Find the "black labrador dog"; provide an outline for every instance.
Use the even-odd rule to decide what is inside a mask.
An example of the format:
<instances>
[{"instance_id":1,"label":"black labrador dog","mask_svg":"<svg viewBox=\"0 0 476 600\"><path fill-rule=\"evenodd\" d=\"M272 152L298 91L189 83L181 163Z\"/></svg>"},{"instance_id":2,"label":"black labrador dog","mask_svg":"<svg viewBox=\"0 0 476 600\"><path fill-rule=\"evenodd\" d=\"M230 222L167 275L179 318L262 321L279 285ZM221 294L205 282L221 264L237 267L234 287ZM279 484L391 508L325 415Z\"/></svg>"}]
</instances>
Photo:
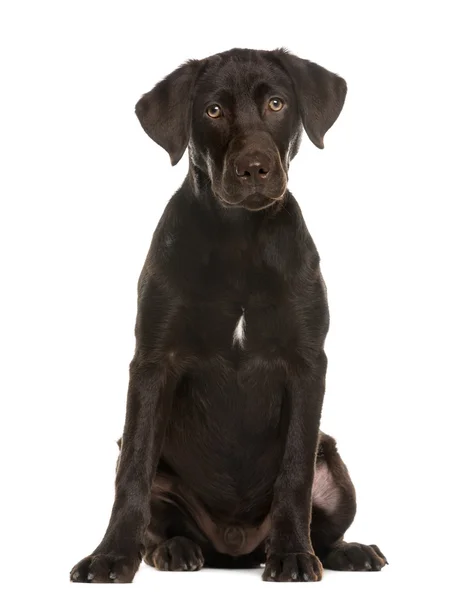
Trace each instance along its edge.
<instances>
[{"instance_id":1,"label":"black labrador dog","mask_svg":"<svg viewBox=\"0 0 476 600\"><path fill-rule=\"evenodd\" d=\"M319 430L327 363L324 347L329 321L325 285L319 268L319 257L297 203L287 188L288 166L298 150L303 127L314 144L322 149L324 135L340 114L347 93L344 79L313 63L282 50L268 51L236 49L203 59L189 61L159 83L137 103L136 113L145 132L168 152L174 166L189 147L190 168L187 177L168 204L157 227L139 280L135 354L131 363L126 417L117 469L115 499L107 532L97 548L70 571L73 582L131 582L142 560L160 570L196 570L202 567L255 567L265 563L263 579L273 581L320 581L323 568L343 570L380 570L387 561L377 546L342 541L355 516L355 490L333 439Z\"/></svg>"}]
</instances>

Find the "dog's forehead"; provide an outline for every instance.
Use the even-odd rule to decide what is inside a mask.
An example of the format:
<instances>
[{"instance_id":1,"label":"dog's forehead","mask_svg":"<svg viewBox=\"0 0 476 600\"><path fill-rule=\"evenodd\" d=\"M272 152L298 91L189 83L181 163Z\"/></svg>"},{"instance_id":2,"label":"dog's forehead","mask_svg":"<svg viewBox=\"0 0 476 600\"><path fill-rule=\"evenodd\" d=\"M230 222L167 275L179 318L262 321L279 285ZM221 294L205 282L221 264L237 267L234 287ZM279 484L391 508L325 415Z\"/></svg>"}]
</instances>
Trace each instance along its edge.
<instances>
[{"instance_id":1,"label":"dog's forehead","mask_svg":"<svg viewBox=\"0 0 476 600\"><path fill-rule=\"evenodd\" d=\"M271 89L291 89L291 82L285 71L275 62L257 52L246 56L240 55L216 55L207 60L206 68L197 81L196 92L197 96L206 95L212 95L216 91L225 91L234 96L250 96L258 85L265 84Z\"/></svg>"}]
</instances>

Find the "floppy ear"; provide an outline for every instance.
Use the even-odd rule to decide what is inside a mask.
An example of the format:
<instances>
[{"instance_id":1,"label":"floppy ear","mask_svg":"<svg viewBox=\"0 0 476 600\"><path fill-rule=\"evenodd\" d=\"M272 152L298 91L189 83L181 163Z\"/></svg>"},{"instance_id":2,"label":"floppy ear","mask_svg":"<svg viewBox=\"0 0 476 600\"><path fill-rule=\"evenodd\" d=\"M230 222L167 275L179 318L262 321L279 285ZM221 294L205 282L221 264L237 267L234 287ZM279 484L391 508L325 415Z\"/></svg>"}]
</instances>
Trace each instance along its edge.
<instances>
[{"instance_id":1,"label":"floppy ear","mask_svg":"<svg viewBox=\"0 0 476 600\"><path fill-rule=\"evenodd\" d=\"M195 83L202 61L192 60L185 63L159 83L149 92L142 96L136 105L135 112L144 130L152 139L169 153L172 165L176 165L182 157L189 142L191 114L191 108Z\"/></svg>"},{"instance_id":2,"label":"floppy ear","mask_svg":"<svg viewBox=\"0 0 476 600\"><path fill-rule=\"evenodd\" d=\"M318 148L323 149L324 145L323 139L325 134L335 122L343 107L347 91L347 86L345 80L337 75L312 62L298 57L284 51L280 51L279 55L281 63L292 80L295 92L298 99L300 112L304 127L310 139Z\"/></svg>"}]
</instances>

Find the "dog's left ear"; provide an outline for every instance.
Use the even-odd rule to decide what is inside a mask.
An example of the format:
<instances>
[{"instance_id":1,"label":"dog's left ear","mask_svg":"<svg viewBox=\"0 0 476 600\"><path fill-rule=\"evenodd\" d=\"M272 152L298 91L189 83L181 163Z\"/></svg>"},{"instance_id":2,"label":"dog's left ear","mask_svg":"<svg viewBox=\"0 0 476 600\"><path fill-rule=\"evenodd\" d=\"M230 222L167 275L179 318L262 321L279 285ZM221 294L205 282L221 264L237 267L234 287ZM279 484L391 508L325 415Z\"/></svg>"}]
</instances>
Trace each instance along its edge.
<instances>
[{"instance_id":1,"label":"dog's left ear","mask_svg":"<svg viewBox=\"0 0 476 600\"><path fill-rule=\"evenodd\" d=\"M345 80L339 76L310 61L302 59L283 50L278 50L277 54L281 64L291 78L298 101L301 116L305 130L312 142L320 149L324 148L324 136L337 119L343 107L347 91L347 86Z\"/></svg>"},{"instance_id":2,"label":"dog's left ear","mask_svg":"<svg viewBox=\"0 0 476 600\"><path fill-rule=\"evenodd\" d=\"M191 119L191 109L195 84L202 62L197 60L192 60L187 62L170 74L149 92L142 96L136 105L135 112L144 130L152 139L169 153L172 165L176 165L182 157L189 142Z\"/></svg>"}]
</instances>

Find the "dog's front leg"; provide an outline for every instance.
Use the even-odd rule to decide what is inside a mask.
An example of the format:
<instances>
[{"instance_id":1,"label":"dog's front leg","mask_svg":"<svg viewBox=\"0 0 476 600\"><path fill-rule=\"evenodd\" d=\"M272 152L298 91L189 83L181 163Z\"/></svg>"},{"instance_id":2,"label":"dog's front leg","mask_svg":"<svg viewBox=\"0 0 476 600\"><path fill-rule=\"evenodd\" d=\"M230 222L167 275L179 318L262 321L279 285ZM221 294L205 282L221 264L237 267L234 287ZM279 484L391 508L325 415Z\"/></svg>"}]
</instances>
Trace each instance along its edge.
<instances>
[{"instance_id":1,"label":"dog's front leg","mask_svg":"<svg viewBox=\"0 0 476 600\"><path fill-rule=\"evenodd\" d=\"M324 396L327 359L325 354L322 350L318 355L313 366L299 373L291 374L289 378L286 397L288 418L288 425L285 448L280 472L275 483L273 501L271 511L271 529L268 541L266 566L262 578L267 581L316 581L322 578L322 565L314 553L310 539L311 499L321 411Z\"/></svg>"},{"instance_id":2,"label":"dog's front leg","mask_svg":"<svg viewBox=\"0 0 476 600\"><path fill-rule=\"evenodd\" d=\"M92 554L78 563L71 571L71 580L79 582L131 582L140 564L143 537L150 518L150 489L159 458L176 383L176 377L168 367L135 358L131 364L125 426L122 441L121 454L117 470L115 497L109 524L103 540Z\"/></svg>"}]
</instances>

